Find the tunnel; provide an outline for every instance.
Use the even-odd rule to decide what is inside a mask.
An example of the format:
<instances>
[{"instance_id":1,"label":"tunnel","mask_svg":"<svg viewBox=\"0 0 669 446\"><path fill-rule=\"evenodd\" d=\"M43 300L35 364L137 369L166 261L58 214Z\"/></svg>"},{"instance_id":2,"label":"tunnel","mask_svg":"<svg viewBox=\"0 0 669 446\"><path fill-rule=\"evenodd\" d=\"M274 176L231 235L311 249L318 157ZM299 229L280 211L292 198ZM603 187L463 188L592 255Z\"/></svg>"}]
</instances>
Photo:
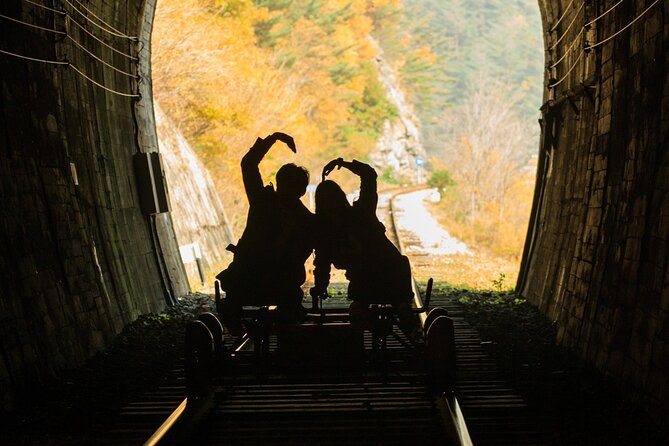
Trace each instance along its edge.
<instances>
[{"instance_id":1,"label":"tunnel","mask_svg":"<svg viewBox=\"0 0 669 446\"><path fill-rule=\"evenodd\" d=\"M141 314L159 311L189 290L175 235L164 162L158 147L151 80L151 32L156 0L129 0L30 2L23 0L5 0L0 7L3 21L0 43L2 148L0 152L2 248L0 270L3 288L0 300L0 384L3 410L11 410L26 387L84 363ZM665 17L668 1L551 1L539 0L544 36L546 62L536 189L517 290L558 326L558 341L613 378L661 424L668 425L669 379L669 91L669 24ZM112 68L99 62L86 47L114 62Z\"/></svg>"}]
</instances>

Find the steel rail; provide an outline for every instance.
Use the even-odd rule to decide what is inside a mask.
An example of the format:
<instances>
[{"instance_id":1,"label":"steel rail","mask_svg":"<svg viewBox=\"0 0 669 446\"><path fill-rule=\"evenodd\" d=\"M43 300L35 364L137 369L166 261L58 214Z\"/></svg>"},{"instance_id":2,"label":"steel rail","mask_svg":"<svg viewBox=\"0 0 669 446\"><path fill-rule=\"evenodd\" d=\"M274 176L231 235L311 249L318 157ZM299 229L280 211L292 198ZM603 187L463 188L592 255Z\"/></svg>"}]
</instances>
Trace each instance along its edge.
<instances>
[{"instance_id":1,"label":"steel rail","mask_svg":"<svg viewBox=\"0 0 669 446\"><path fill-rule=\"evenodd\" d=\"M185 398L172 414L170 414L166 420L144 444L144 446L155 446L164 440L177 423L182 419L188 405L188 398Z\"/></svg>"},{"instance_id":2,"label":"steel rail","mask_svg":"<svg viewBox=\"0 0 669 446\"><path fill-rule=\"evenodd\" d=\"M449 395L443 394L435 397L436 402L446 426L447 431L451 434L453 440L460 446L473 446L466 422L457 399L455 395ZM392 230L398 242L400 251L406 256L406 247L400 235L395 219L394 201L398 196L417 191L426 188L416 188L409 191L403 191L393 194L389 201L390 211L390 220L392 224ZM412 287L414 291L414 303L417 309L424 306L418 286L412 273L411 277ZM423 328L427 317L427 312L422 312L418 314L422 329Z\"/></svg>"},{"instance_id":3,"label":"steel rail","mask_svg":"<svg viewBox=\"0 0 669 446\"><path fill-rule=\"evenodd\" d=\"M205 398L189 399L187 396L166 419L143 445L146 446L156 446L160 444L170 444L175 443L176 431L188 429L186 425L193 424L199 419L211 408L211 395ZM253 348L252 340L245 334L240 340L239 344L235 349L233 354L254 349Z\"/></svg>"}]
</instances>

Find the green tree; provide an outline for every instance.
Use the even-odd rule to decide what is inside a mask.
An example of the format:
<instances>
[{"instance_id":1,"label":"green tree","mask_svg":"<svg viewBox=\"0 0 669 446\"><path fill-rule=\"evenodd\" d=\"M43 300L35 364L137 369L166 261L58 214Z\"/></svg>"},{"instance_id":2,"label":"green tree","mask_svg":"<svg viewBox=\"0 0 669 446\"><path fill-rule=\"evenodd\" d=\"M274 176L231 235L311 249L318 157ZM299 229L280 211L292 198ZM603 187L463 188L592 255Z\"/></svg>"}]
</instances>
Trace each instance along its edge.
<instances>
[{"instance_id":1,"label":"green tree","mask_svg":"<svg viewBox=\"0 0 669 446\"><path fill-rule=\"evenodd\" d=\"M456 185L455 181L452 177L449 171L445 169L438 169L431 172L427 181L428 186L432 187L437 189L442 196L444 195L448 188Z\"/></svg>"}]
</instances>

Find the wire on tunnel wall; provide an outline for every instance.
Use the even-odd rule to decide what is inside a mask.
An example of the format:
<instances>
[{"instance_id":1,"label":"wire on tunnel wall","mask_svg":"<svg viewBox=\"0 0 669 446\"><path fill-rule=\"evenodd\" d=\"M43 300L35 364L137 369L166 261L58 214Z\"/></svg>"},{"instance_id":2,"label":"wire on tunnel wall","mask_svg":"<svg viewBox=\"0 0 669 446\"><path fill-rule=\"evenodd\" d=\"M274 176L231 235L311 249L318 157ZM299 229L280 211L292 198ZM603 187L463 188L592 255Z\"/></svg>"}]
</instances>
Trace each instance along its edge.
<instances>
[{"instance_id":1,"label":"wire on tunnel wall","mask_svg":"<svg viewBox=\"0 0 669 446\"><path fill-rule=\"evenodd\" d=\"M67 20L68 20L70 24L74 24L88 35L101 44L116 53L120 55L135 61L139 60L138 57L133 56L115 48L105 42L88 30L87 30L85 26L80 23L75 19L71 16L67 16Z\"/></svg>"},{"instance_id":2,"label":"wire on tunnel wall","mask_svg":"<svg viewBox=\"0 0 669 446\"><path fill-rule=\"evenodd\" d=\"M24 0L24 2L54 13L54 28L49 28L0 14L0 18L29 28L54 34L65 37L61 39L71 42L73 46L82 52L96 63L100 63L105 68L139 81L140 76L127 70L119 68L103 58L77 40L71 32L70 25L74 24L82 31L99 43L110 50L136 63L136 71L138 71L139 57L124 52L103 41L89 30L66 10L60 10L29 0ZM0 53L20 59L47 64L64 66L73 70L78 76L109 93L124 97L140 98L141 94L123 92L109 87L97 81L66 58L59 60L51 60L30 55L21 54L7 49L0 49ZM85 10L108 28L93 21L77 8L69 0L63 0L64 4L69 5L72 10L83 16L90 23L114 37L132 40L134 42L138 41L136 37L128 36L101 19L78 1L74 0ZM64 21L64 30L54 29L56 17L62 17Z\"/></svg>"},{"instance_id":3,"label":"wire on tunnel wall","mask_svg":"<svg viewBox=\"0 0 669 446\"><path fill-rule=\"evenodd\" d=\"M568 48L565 50L563 55L556 62L551 65L550 64L550 68L555 68L566 57L572 49L577 41L579 40L582 35L584 30L582 29L581 29L578 34L572 41Z\"/></svg>"},{"instance_id":4,"label":"wire on tunnel wall","mask_svg":"<svg viewBox=\"0 0 669 446\"><path fill-rule=\"evenodd\" d=\"M69 65L69 63L65 61L57 61L40 59L14 53L0 49L0 53L18 58L42 63L60 65Z\"/></svg>"},{"instance_id":5,"label":"wire on tunnel wall","mask_svg":"<svg viewBox=\"0 0 669 446\"><path fill-rule=\"evenodd\" d=\"M558 45L566 36L577 19L580 12L583 8L585 4L586 3L582 3L578 10L576 12L572 20L562 34L557 40L550 48L549 46L549 50L551 50L555 49Z\"/></svg>"},{"instance_id":6,"label":"wire on tunnel wall","mask_svg":"<svg viewBox=\"0 0 669 446\"><path fill-rule=\"evenodd\" d=\"M138 78L137 74L130 73L120 69L103 60L94 54L76 40L68 33L66 36L72 43L83 51L91 57L98 61L104 65L119 73L129 77Z\"/></svg>"},{"instance_id":7,"label":"wire on tunnel wall","mask_svg":"<svg viewBox=\"0 0 669 446\"><path fill-rule=\"evenodd\" d=\"M586 56L594 49L612 40L628 29L639 20L660 1L656 0L632 20L627 24L611 35L591 44L585 37L588 32L598 21L614 11L614 10L626 0L620 0L598 16L593 19L588 21L584 13L583 24L580 30L566 47L562 54L555 62L549 61L546 68L550 70L556 69L570 54L575 58L571 63L564 74L558 79L551 78L547 86L549 89L553 89L568 79L571 74L583 59ZM553 44L548 47L549 52L555 51L561 46L560 44L569 33L573 25L588 2L584 1L576 11L572 20L561 33ZM550 28L550 32L557 31L560 24L572 9L573 1L571 1L554 25ZM579 50L575 50L575 44L581 40L584 40Z\"/></svg>"},{"instance_id":8,"label":"wire on tunnel wall","mask_svg":"<svg viewBox=\"0 0 669 446\"><path fill-rule=\"evenodd\" d=\"M577 58L568 70L563 76L563 77L556 81L550 85L549 84L549 88L553 88L555 87L564 81L571 73L581 60L584 53L580 52Z\"/></svg>"},{"instance_id":9,"label":"wire on tunnel wall","mask_svg":"<svg viewBox=\"0 0 669 446\"><path fill-rule=\"evenodd\" d=\"M31 0L24 0L25 2L33 5L38 7L42 9L48 10L61 15L65 15L67 13L64 11L55 9L45 5L35 2Z\"/></svg>"},{"instance_id":10,"label":"wire on tunnel wall","mask_svg":"<svg viewBox=\"0 0 669 446\"><path fill-rule=\"evenodd\" d=\"M106 91L120 96L137 98L142 97L138 94L124 93L109 88L97 82L78 69L74 64L68 64L68 67L72 68L76 72L82 77L90 82Z\"/></svg>"},{"instance_id":11,"label":"wire on tunnel wall","mask_svg":"<svg viewBox=\"0 0 669 446\"><path fill-rule=\"evenodd\" d=\"M550 30L551 32L555 31L563 19L565 18L573 4L574 0L571 0L570 2L565 9L560 17L556 22L551 28Z\"/></svg>"},{"instance_id":12,"label":"wire on tunnel wall","mask_svg":"<svg viewBox=\"0 0 669 446\"><path fill-rule=\"evenodd\" d=\"M43 27L38 25L26 22L1 14L0 13L0 18L14 22L28 27L37 29L60 35L65 35L66 33L62 31L57 30L50 28Z\"/></svg>"},{"instance_id":13,"label":"wire on tunnel wall","mask_svg":"<svg viewBox=\"0 0 669 446\"><path fill-rule=\"evenodd\" d=\"M620 34L625 31L641 18L654 6L659 2L659 0L655 0L648 8L641 13L633 20L614 34L598 42L588 46L586 50L590 49L595 48L611 40Z\"/></svg>"},{"instance_id":14,"label":"wire on tunnel wall","mask_svg":"<svg viewBox=\"0 0 669 446\"><path fill-rule=\"evenodd\" d=\"M613 5L613 6L591 21L585 24L585 27L591 26L599 20L607 15L621 4L624 0L619 0L618 2Z\"/></svg>"},{"instance_id":15,"label":"wire on tunnel wall","mask_svg":"<svg viewBox=\"0 0 669 446\"><path fill-rule=\"evenodd\" d=\"M96 15L77 0L74 0L80 7L88 12L92 16L106 26L100 25L85 14L75 6L68 0L63 0L63 2L71 7L74 11L80 15L90 23L102 30L114 36L118 37L132 40L136 41L139 39L135 36L129 36L115 28L111 25Z\"/></svg>"}]
</instances>

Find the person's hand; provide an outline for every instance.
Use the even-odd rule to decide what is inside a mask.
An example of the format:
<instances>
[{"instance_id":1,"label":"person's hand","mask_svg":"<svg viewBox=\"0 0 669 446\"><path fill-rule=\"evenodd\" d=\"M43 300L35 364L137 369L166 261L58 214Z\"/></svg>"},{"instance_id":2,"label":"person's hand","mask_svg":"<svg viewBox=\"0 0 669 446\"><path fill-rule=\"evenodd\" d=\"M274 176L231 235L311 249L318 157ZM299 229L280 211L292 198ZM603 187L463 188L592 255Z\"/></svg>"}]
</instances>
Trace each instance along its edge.
<instances>
[{"instance_id":1,"label":"person's hand","mask_svg":"<svg viewBox=\"0 0 669 446\"><path fill-rule=\"evenodd\" d=\"M343 157L342 159L341 157L336 159L329 162L323 169L322 173L322 177L323 181L335 168L341 169L343 162Z\"/></svg>"},{"instance_id":2,"label":"person's hand","mask_svg":"<svg viewBox=\"0 0 669 446\"><path fill-rule=\"evenodd\" d=\"M315 298L319 298L323 300L328 298L329 296L326 289L314 286L315 287L310 288L309 292L310 296Z\"/></svg>"},{"instance_id":3,"label":"person's hand","mask_svg":"<svg viewBox=\"0 0 669 446\"><path fill-rule=\"evenodd\" d=\"M290 149L293 153L296 153L296 146L293 137L285 133L281 132L275 132L266 139L271 139L273 142L278 140L284 142Z\"/></svg>"}]
</instances>

